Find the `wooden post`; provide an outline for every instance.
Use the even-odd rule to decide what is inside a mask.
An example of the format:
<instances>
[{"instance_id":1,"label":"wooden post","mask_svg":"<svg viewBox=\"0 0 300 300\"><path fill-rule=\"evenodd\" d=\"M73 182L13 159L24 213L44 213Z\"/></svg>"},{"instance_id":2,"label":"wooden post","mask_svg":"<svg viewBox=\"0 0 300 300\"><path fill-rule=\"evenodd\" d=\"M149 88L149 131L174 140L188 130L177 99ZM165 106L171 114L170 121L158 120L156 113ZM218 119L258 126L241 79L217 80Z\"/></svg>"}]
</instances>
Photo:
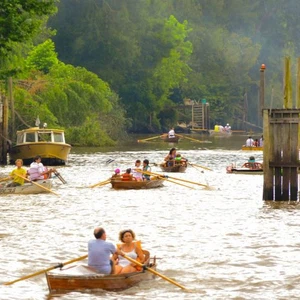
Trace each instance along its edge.
<instances>
[{"instance_id":1,"label":"wooden post","mask_svg":"<svg viewBox=\"0 0 300 300\"><path fill-rule=\"evenodd\" d=\"M8 132L8 102L7 97L3 95L2 97L3 101L3 121L2 126L3 124L2 133L3 134L2 141L2 147L1 160L1 164L6 165L7 165L7 150Z\"/></svg>"},{"instance_id":2,"label":"wooden post","mask_svg":"<svg viewBox=\"0 0 300 300\"><path fill-rule=\"evenodd\" d=\"M11 139L14 140L15 140L15 136L16 132L15 127L15 113L14 106L13 89L13 82L12 77L9 77L8 80L8 92L9 102L11 110Z\"/></svg>"},{"instance_id":3,"label":"wooden post","mask_svg":"<svg viewBox=\"0 0 300 300\"><path fill-rule=\"evenodd\" d=\"M286 57L285 59L284 70L284 99L283 108L292 108L292 88L290 70L290 57Z\"/></svg>"},{"instance_id":4,"label":"wooden post","mask_svg":"<svg viewBox=\"0 0 300 300\"><path fill-rule=\"evenodd\" d=\"M262 125L262 119L264 104L265 85L265 74L264 72L266 68L264 64L262 64L260 70L260 81L259 98L259 111L258 120L259 120L258 124L261 125Z\"/></svg>"}]
</instances>

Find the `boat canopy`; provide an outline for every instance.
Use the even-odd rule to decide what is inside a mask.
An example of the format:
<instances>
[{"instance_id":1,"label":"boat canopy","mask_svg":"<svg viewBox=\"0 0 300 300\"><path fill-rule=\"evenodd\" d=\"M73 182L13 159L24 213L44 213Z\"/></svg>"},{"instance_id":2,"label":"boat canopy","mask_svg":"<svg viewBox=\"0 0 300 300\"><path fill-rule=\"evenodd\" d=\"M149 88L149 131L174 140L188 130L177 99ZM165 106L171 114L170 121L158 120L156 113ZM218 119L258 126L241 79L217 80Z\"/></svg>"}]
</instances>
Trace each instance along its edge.
<instances>
[{"instance_id":1,"label":"boat canopy","mask_svg":"<svg viewBox=\"0 0 300 300\"><path fill-rule=\"evenodd\" d=\"M64 131L60 130L46 129L37 129L33 130L31 129L27 129L29 130L24 130L17 132L17 146L18 144L29 143L44 142L61 143L65 143Z\"/></svg>"}]
</instances>

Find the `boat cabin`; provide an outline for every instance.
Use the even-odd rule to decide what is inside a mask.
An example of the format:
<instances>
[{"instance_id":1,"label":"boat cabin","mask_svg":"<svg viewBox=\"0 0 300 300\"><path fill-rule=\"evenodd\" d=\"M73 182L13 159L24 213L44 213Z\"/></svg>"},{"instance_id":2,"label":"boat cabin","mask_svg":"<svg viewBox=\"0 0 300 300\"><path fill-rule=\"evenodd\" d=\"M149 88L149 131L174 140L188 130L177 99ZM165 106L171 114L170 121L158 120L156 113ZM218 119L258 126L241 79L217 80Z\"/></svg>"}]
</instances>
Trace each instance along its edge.
<instances>
[{"instance_id":1,"label":"boat cabin","mask_svg":"<svg viewBox=\"0 0 300 300\"><path fill-rule=\"evenodd\" d=\"M37 127L33 127L35 128L31 128L17 132L17 142L16 140L17 145L23 144L26 143L47 142L56 143L65 143L65 139L64 132L65 131L56 129L57 130L49 129L40 129Z\"/></svg>"}]
</instances>

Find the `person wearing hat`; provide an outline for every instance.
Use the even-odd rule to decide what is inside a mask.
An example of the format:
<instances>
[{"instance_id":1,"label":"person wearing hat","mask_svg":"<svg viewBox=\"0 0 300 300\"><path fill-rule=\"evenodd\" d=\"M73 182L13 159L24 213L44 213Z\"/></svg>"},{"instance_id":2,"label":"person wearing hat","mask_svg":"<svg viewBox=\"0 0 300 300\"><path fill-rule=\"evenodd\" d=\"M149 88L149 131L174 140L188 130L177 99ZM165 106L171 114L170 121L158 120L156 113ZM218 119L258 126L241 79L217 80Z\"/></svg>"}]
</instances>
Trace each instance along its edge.
<instances>
[{"instance_id":1,"label":"person wearing hat","mask_svg":"<svg viewBox=\"0 0 300 300\"><path fill-rule=\"evenodd\" d=\"M225 127L225 131L228 132L231 130L231 127L228 122Z\"/></svg>"},{"instance_id":2,"label":"person wearing hat","mask_svg":"<svg viewBox=\"0 0 300 300\"><path fill-rule=\"evenodd\" d=\"M116 170L115 168L114 175L113 173L112 178L116 178L115 179L120 177L120 170L118 167Z\"/></svg>"}]
</instances>

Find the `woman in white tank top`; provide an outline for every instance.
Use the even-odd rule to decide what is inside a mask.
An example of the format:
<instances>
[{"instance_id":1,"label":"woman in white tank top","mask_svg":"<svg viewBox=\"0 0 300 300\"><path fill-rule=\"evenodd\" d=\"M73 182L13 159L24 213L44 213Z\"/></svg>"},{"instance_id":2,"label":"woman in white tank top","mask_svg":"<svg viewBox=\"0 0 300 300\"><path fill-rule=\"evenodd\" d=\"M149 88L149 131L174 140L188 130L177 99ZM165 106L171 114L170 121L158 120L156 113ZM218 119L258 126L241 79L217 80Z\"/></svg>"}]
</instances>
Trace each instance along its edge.
<instances>
[{"instance_id":1,"label":"woman in white tank top","mask_svg":"<svg viewBox=\"0 0 300 300\"><path fill-rule=\"evenodd\" d=\"M134 241L135 237L135 233L130 229L126 230L124 230L119 233L119 239L122 243L121 245L117 245L118 249L119 249L127 256L142 263L144 262L144 255L142 250L138 243ZM138 271L136 267L139 267L132 263L125 258L121 256L115 256L115 259L117 259L115 270L116 274L134 272Z\"/></svg>"}]
</instances>

